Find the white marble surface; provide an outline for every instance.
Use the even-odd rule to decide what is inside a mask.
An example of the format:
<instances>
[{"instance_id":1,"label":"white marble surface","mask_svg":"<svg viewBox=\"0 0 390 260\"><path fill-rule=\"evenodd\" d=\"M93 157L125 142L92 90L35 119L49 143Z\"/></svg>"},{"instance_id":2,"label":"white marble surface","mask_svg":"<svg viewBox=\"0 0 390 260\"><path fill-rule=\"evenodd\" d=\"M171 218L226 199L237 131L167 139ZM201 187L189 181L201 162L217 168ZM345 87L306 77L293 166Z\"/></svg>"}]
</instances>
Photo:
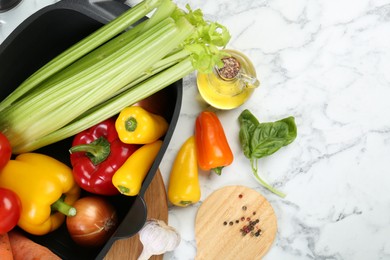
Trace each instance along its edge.
<instances>
[{"instance_id":1,"label":"white marble surface","mask_svg":"<svg viewBox=\"0 0 390 260\"><path fill-rule=\"evenodd\" d=\"M242 51L253 60L262 85L245 105L232 111L216 111L223 125L235 156L234 164L224 169L223 177L201 173L202 201L213 191L223 186L235 184L246 185L262 193L274 207L278 221L278 232L274 244L264 259L331 259L344 260L390 259L390 101L390 0L333 0L311 1L307 0L211 1L176 0L181 7L188 2L194 8L201 8L207 18L218 21L229 28L232 38L228 47ZM298 137L293 143L269 157L259 160L260 174L288 195L282 199L264 190L252 177L249 163L242 153L239 145L237 117L244 108L248 108L262 121L274 121L290 115L295 117L298 128ZM193 133L194 121L199 111L210 108L199 99L194 74L184 78L184 92L183 105L176 131L161 166L162 173L166 182L176 153L187 137ZM200 202L187 208L169 207L169 224L177 228L182 236L181 244L175 251L166 254L164 259L194 259L196 252L196 243L194 239L194 221ZM12 29L14 25L39 8L55 1L45 0L23 0L20 6L6 13L0 13L0 35L2 41Z\"/></svg>"}]
</instances>

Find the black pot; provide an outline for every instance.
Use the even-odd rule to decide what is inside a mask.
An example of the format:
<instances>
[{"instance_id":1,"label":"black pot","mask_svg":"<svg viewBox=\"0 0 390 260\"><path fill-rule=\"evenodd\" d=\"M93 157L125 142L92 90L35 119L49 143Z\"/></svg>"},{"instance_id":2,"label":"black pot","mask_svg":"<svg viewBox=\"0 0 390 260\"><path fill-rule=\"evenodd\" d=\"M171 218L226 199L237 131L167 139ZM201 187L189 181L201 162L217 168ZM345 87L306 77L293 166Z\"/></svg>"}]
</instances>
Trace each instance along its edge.
<instances>
[{"instance_id":1,"label":"black pot","mask_svg":"<svg viewBox=\"0 0 390 260\"><path fill-rule=\"evenodd\" d=\"M21 2L21 0L0 0L0 12L4 12L9 10L16 6L17 4Z\"/></svg>"},{"instance_id":2,"label":"black pot","mask_svg":"<svg viewBox=\"0 0 390 260\"><path fill-rule=\"evenodd\" d=\"M120 14L130 8L121 1L96 1L92 3L87 0L63 0L38 11L25 20L8 36L0 46L0 100L4 99L11 92L23 81L35 71L64 50ZM120 224L108 242L102 248L86 248L76 245L71 239L66 229L65 224L57 230L44 236L34 236L26 234L34 241L47 247L63 259L103 259L106 254L116 240L133 236L140 230L146 221L147 209L144 199L144 194L155 174L171 139L179 116L182 98L182 81L179 81L144 100L143 104L152 110L156 110L166 118L170 124L168 131L164 138L162 147L159 153L143 183L141 190L138 196L131 197L119 195L108 198L116 208L120 219ZM54 157L70 166L68 150L71 146L71 138L62 141L42 148L36 151Z\"/></svg>"}]
</instances>

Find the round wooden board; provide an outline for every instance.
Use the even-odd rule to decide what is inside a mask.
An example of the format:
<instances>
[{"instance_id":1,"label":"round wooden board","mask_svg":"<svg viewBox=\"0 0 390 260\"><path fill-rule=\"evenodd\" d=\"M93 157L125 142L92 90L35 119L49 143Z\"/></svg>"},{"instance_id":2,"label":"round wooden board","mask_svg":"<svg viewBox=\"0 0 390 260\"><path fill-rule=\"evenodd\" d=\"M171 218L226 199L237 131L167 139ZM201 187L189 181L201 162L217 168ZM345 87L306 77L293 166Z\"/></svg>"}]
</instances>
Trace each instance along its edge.
<instances>
[{"instance_id":1,"label":"round wooden board","mask_svg":"<svg viewBox=\"0 0 390 260\"><path fill-rule=\"evenodd\" d=\"M277 229L277 220L273 208L267 200L255 190L242 186L228 186L217 190L210 195L202 204L197 212L195 226L195 232L197 247L197 260L216 259L234 259L247 260L261 259L266 253L272 245L276 235ZM249 231L244 235L242 231L246 226L249 230L252 225L254 230Z\"/></svg>"},{"instance_id":2,"label":"round wooden board","mask_svg":"<svg viewBox=\"0 0 390 260\"><path fill-rule=\"evenodd\" d=\"M156 174L148 188L145 193L145 200L147 207L147 219L153 218L163 220L167 223L168 221L168 205L166 192L164 183L159 169ZM139 239L139 235L138 234L129 238L116 241L106 256L104 260L137 260L143 248L142 244ZM157 256L153 256L149 259L156 260L162 260L164 255L159 255Z\"/></svg>"}]
</instances>

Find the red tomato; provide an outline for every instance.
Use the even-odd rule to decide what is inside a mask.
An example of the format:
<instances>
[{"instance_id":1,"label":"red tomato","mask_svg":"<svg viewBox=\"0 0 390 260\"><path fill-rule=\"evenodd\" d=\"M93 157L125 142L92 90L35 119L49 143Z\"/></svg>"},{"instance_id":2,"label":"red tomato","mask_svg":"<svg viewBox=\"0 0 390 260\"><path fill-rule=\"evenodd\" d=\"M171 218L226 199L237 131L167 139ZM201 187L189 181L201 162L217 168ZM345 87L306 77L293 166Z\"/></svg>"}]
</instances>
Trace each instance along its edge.
<instances>
[{"instance_id":1,"label":"red tomato","mask_svg":"<svg viewBox=\"0 0 390 260\"><path fill-rule=\"evenodd\" d=\"M21 211L21 203L19 198L16 193L8 189L4 188L0 188L0 234L5 233L6 233L15 227L19 220Z\"/></svg>"},{"instance_id":2,"label":"red tomato","mask_svg":"<svg viewBox=\"0 0 390 260\"><path fill-rule=\"evenodd\" d=\"M11 158L12 150L11 145L9 141L5 135L0 132L0 170L4 168L4 167L10 159Z\"/></svg>"}]
</instances>

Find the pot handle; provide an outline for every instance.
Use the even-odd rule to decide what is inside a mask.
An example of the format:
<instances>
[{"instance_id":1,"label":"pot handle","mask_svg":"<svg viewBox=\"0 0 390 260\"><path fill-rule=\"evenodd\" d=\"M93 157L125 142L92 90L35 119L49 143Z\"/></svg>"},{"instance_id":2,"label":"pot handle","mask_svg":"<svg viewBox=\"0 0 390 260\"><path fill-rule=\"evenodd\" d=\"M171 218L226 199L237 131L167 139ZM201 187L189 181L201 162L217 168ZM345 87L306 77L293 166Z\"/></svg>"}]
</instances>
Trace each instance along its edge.
<instances>
[{"instance_id":1,"label":"pot handle","mask_svg":"<svg viewBox=\"0 0 390 260\"><path fill-rule=\"evenodd\" d=\"M103 259L106 255L116 240L123 239L131 237L138 233L142 228L146 222L147 218L147 212L146 203L144 199L140 196L136 196L134 201L130 209L110 239L106 242L104 246L100 251L96 259Z\"/></svg>"},{"instance_id":2,"label":"pot handle","mask_svg":"<svg viewBox=\"0 0 390 260\"><path fill-rule=\"evenodd\" d=\"M121 238L125 238L130 237L134 235L140 231L144 225L147 219L147 207L144 198L138 195L135 199L130 209L113 235L114 237Z\"/></svg>"},{"instance_id":3,"label":"pot handle","mask_svg":"<svg viewBox=\"0 0 390 260\"><path fill-rule=\"evenodd\" d=\"M108 0L104 1L94 0L63 0L53 4L59 7L66 8L76 10L81 12L99 21L99 22L106 23L112 20L121 14L126 10L130 8L130 6L126 4L124 0Z\"/></svg>"}]
</instances>

